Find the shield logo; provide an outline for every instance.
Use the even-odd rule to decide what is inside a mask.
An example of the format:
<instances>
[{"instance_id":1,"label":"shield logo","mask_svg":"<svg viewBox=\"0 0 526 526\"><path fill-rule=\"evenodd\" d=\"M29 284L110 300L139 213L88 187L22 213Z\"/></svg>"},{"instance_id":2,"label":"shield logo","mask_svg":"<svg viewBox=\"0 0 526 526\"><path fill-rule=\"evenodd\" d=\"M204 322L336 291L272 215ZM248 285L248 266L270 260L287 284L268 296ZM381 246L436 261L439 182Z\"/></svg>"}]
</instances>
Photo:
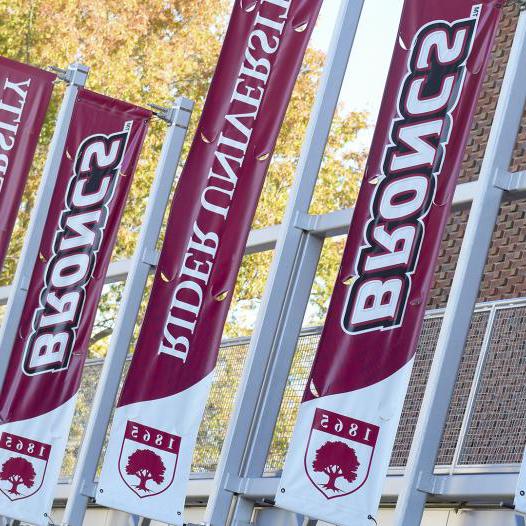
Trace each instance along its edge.
<instances>
[{"instance_id":1,"label":"shield logo","mask_svg":"<svg viewBox=\"0 0 526 526\"><path fill-rule=\"evenodd\" d=\"M177 466L181 437L132 421L128 421L124 435L119 458L119 473L126 486L136 495L140 498L151 497L165 492L173 483Z\"/></svg>"},{"instance_id":2,"label":"shield logo","mask_svg":"<svg viewBox=\"0 0 526 526\"><path fill-rule=\"evenodd\" d=\"M368 478L380 429L378 426L361 421L327 410L317 408L315 412L304 459L305 470L309 479L316 488L329 500L349 495L357 491L364 485Z\"/></svg>"},{"instance_id":3,"label":"shield logo","mask_svg":"<svg viewBox=\"0 0 526 526\"><path fill-rule=\"evenodd\" d=\"M51 449L51 445L47 444L9 433L3 432L0 438L0 492L11 501L21 500L30 497L35 494L41 489L44 479Z\"/></svg>"}]
</instances>

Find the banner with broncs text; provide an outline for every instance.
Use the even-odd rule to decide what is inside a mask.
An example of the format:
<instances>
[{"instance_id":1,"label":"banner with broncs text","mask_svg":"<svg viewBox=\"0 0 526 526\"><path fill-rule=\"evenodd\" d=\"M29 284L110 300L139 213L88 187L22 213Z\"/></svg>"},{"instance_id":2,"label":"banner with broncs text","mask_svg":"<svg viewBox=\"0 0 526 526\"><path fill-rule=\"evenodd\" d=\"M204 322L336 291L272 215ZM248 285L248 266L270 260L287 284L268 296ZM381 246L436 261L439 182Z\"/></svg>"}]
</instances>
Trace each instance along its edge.
<instances>
[{"instance_id":1,"label":"banner with broncs text","mask_svg":"<svg viewBox=\"0 0 526 526\"><path fill-rule=\"evenodd\" d=\"M28 65L0 57L0 270L2 269L20 205L24 189L32 163L50 100L56 75Z\"/></svg>"},{"instance_id":2,"label":"banner with broncs text","mask_svg":"<svg viewBox=\"0 0 526 526\"><path fill-rule=\"evenodd\" d=\"M153 288L132 361L115 414L96 498L100 504L176 525L183 524L184 501L197 434L209 392L223 329L252 220L282 122L322 0L236 0L220 57L194 141L176 191Z\"/></svg>"},{"instance_id":3,"label":"banner with broncs text","mask_svg":"<svg viewBox=\"0 0 526 526\"><path fill-rule=\"evenodd\" d=\"M276 498L279 507L342 526L372 526L375 519L409 380L444 227L447 220L477 101L500 14L500 1L443 0L439 1L405 0L400 28L366 170L323 332L301 405Z\"/></svg>"},{"instance_id":4,"label":"banner with broncs text","mask_svg":"<svg viewBox=\"0 0 526 526\"><path fill-rule=\"evenodd\" d=\"M39 525L47 526L72 419L78 390L99 300L121 218L151 114L142 108L85 90L80 90L75 106L43 236L13 348L4 385L0 393L0 514Z\"/></svg>"}]
</instances>

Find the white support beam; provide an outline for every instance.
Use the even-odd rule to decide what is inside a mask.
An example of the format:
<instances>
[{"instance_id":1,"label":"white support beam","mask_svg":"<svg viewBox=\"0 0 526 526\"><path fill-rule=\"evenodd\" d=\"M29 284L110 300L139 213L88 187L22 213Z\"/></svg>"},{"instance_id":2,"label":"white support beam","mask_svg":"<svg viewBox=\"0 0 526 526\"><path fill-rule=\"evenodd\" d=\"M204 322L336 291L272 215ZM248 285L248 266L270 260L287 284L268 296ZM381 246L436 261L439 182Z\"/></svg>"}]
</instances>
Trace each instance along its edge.
<instances>
[{"instance_id":1,"label":"white support beam","mask_svg":"<svg viewBox=\"0 0 526 526\"><path fill-rule=\"evenodd\" d=\"M328 238L347 234L354 208L348 208L320 215L309 216L308 227L311 233ZM279 224L259 229L255 229L250 232L245 251L245 255L274 250L283 225ZM477 192L478 180L458 185L455 192L452 207L453 211L469 208ZM526 172L520 172L512 175L512 183L508 184L507 192L504 196L504 200L517 200L526 198ZM110 263L106 278L105 283L113 283L125 281L131 267L131 259L124 259ZM11 287L3 285L0 289L0 305L6 305Z\"/></svg>"},{"instance_id":2,"label":"white support beam","mask_svg":"<svg viewBox=\"0 0 526 526\"><path fill-rule=\"evenodd\" d=\"M447 473L440 473L435 475L436 481L435 486L441 488L441 493L432 497L433 502L451 503L460 501L472 503L482 502L489 504L497 505L503 501L512 501L515 490L517 475L516 470L499 469L489 466L484 471L476 473L468 471L459 473L451 476ZM254 501L270 500L274 498L279 482L279 477L266 477L243 479L240 487L243 491L245 497ZM214 486L211 475L206 478L201 476L192 476L189 482L187 497L187 506L204 506L208 500ZM403 487L403 475L398 472L394 472L387 476L382 495L382 504L395 503ZM58 485L55 497L55 507L63 507L71 494L72 487L70 483L64 482Z\"/></svg>"}]
</instances>

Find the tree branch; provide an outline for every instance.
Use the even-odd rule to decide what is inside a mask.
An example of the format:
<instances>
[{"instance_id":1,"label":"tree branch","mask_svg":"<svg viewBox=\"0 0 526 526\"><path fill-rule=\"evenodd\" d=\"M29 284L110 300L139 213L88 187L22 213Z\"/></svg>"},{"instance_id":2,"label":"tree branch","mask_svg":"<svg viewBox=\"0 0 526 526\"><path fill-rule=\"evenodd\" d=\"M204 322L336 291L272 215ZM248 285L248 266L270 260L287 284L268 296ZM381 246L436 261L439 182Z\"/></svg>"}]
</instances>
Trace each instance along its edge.
<instances>
[{"instance_id":1,"label":"tree branch","mask_svg":"<svg viewBox=\"0 0 526 526\"><path fill-rule=\"evenodd\" d=\"M108 327L103 329L91 337L89 345L93 345L99 341L111 335L113 331L113 329Z\"/></svg>"}]
</instances>

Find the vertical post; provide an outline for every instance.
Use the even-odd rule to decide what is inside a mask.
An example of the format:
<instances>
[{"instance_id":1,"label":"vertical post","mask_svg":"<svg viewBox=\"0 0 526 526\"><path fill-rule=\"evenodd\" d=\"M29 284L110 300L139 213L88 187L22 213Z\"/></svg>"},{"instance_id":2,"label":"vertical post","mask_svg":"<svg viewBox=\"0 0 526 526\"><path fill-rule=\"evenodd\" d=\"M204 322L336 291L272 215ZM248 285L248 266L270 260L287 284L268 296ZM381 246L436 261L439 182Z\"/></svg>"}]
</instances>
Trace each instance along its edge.
<instances>
[{"instance_id":1,"label":"vertical post","mask_svg":"<svg viewBox=\"0 0 526 526\"><path fill-rule=\"evenodd\" d=\"M452 463L449 474L453 475L460 462L460 459L471 424L473 416L474 409L478 394L480 390L484 372L490 348L497 309L495 303L491 308L488 318L487 324L482 344L469 394L457 442L453 456Z\"/></svg>"},{"instance_id":2,"label":"vertical post","mask_svg":"<svg viewBox=\"0 0 526 526\"><path fill-rule=\"evenodd\" d=\"M63 523L68 526L82 526L89 498L94 497L95 485L94 481L99 459L117 392L149 273L157 265L158 255L156 246L182 150L194 103L186 98L179 98L174 107L162 116L170 125L165 139L137 245L122 298L122 307L119 311L104 364L80 451L72 483L71 494L67 503Z\"/></svg>"},{"instance_id":3,"label":"vertical post","mask_svg":"<svg viewBox=\"0 0 526 526\"><path fill-rule=\"evenodd\" d=\"M208 503L205 521L213 526L225 526L228 522L233 494L228 488L240 477L257 477L262 475L302 322L323 244L323 239L309 233L309 220L308 213L318 173L322 160L364 0L344 0L338 18L338 22L332 40L319 90L309 124L289 202L282 226L263 300L250 346L246 366L216 473L213 490ZM232 524L249 523L255 503L241 496L237 499L231 520Z\"/></svg>"},{"instance_id":4,"label":"vertical post","mask_svg":"<svg viewBox=\"0 0 526 526\"><path fill-rule=\"evenodd\" d=\"M439 447L470 325L471 319L501 202L505 186L514 176L508 172L526 100L526 13L522 11L518 24L478 184L478 191L473 202L441 330L429 379L407 465L404 487L397 503L395 522L396 526L420 526L427 496L426 492L419 488L419 480L433 474Z\"/></svg>"},{"instance_id":5,"label":"vertical post","mask_svg":"<svg viewBox=\"0 0 526 526\"><path fill-rule=\"evenodd\" d=\"M64 151L65 144L78 91L85 85L89 69L85 66L80 64L72 64L58 77L68 83L57 119L56 125L35 203L28 228L6 308L6 313L0 331L0 386L3 384L9 362L12 347L15 339L26 298L33 270L35 265L44 228Z\"/></svg>"}]
</instances>

